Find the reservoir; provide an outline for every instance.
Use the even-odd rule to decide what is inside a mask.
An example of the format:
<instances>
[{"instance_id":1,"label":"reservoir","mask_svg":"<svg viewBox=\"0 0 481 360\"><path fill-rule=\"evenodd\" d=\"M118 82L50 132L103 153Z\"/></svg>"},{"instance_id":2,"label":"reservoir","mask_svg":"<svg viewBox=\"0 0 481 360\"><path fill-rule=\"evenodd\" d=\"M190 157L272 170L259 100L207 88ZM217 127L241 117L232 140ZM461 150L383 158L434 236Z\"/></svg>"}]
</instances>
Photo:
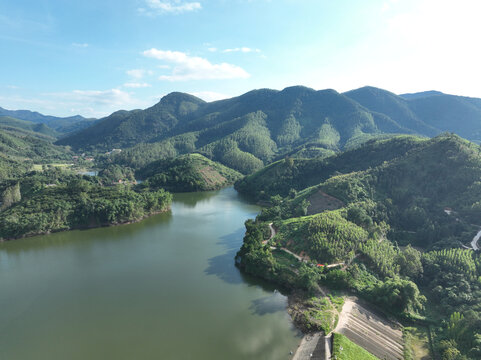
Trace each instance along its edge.
<instances>
[{"instance_id":1,"label":"reservoir","mask_svg":"<svg viewBox=\"0 0 481 360\"><path fill-rule=\"evenodd\" d=\"M241 200L231 187L217 192L176 194L171 212L157 215L135 224L87 230L66 232L0 243L0 360L129 359L210 359L290 359L289 351L295 351L300 339L286 312L287 299L273 287L241 274L234 265L234 257L242 242L245 220L255 217L260 208Z\"/></svg>"}]
</instances>

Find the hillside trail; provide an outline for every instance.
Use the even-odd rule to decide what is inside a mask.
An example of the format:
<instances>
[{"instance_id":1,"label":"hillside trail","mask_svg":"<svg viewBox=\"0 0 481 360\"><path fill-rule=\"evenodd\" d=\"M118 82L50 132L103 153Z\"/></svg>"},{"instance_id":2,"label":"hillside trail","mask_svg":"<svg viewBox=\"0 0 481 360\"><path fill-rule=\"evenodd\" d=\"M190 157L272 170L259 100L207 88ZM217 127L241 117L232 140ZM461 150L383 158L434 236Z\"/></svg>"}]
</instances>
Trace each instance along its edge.
<instances>
[{"instance_id":1,"label":"hillside trail","mask_svg":"<svg viewBox=\"0 0 481 360\"><path fill-rule=\"evenodd\" d=\"M262 241L262 244L265 245L276 235L276 231L274 227L273 228L273 224L272 222L268 224L271 233L269 239Z\"/></svg>"}]
</instances>

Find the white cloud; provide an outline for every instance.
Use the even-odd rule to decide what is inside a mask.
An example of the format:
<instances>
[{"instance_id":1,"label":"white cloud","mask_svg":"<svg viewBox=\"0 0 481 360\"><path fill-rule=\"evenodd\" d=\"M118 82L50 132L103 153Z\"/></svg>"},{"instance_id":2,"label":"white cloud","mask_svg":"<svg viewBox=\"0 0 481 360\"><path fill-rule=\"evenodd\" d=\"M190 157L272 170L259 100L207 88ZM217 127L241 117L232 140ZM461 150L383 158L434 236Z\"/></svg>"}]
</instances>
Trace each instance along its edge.
<instances>
[{"instance_id":1,"label":"white cloud","mask_svg":"<svg viewBox=\"0 0 481 360\"><path fill-rule=\"evenodd\" d=\"M72 43L73 48L74 47L81 48L85 48L89 47L89 44L87 43Z\"/></svg>"},{"instance_id":2,"label":"white cloud","mask_svg":"<svg viewBox=\"0 0 481 360\"><path fill-rule=\"evenodd\" d=\"M213 52L217 52L218 49L215 47L210 47L209 46L208 51Z\"/></svg>"},{"instance_id":3,"label":"white cloud","mask_svg":"<svg viewBox=\"0 0 481 360\"><path fill-rule=\"evenodd\" d=\"M129 93L126 92L119 89L111 89L109 90L73 90L72 92L56 93L51 93L49 94L67 101L80 102L98 105L116 105L121 106L126 105L132 103L132 99Z\"/></svg>"},{"instance_id":4,"label":"white cloud","mask_svg":"<svg viewBox=\"0 0 481 360\"><path fill-rule=\"evenodd\" d=\"M165 14L169 13L176 14L195 11L200 10L202 7L199 2L183 2L179 0L168 1L154 0L145 0L146 5L149 9L141 8L138 9L139 13L147 15L152 16L156 14Z\"/></svg>"},{"instance_id":5,"label":"white cloud","mask_svg":"<svg viewBox=\"0 0 481 360\"><path fill-rule=\"evenodd\" d=\"M259 53L262 51L259 49L254 49L247 47L242 47L238 48L232 48L223 50L224 53L237 52L249 53L252 52Z\"/></svg>"},{"instance_id":6,"label":"white cloud","mask_svg":"<svg viewBox=\"0 0 481 360\"><path fill-rule=\"evenodd\" d=\"M232 97L230 96L225 94L209 91L203 91L199 92L194 92L191 94L202 99L208 102L225 99Z\"/></svg>"},{"instance_id":7,"label":"white cloud","mask_svg":"<svg viewBox=\"0 0 481 360\"><path fill-rule=\"evenodd\" d=\"M159 77L160 80L177 81L213 79L224 79L247 78L251 76L241 67L235 65L226 63L214 64L203 58L195 56L190 56L184 52L166 50L166 51L153 48L142 52L144 56L153 58L174 64L171 75L163 75Z\"/></svg>"},{"instance_id":8,"label":"white cloud","mask_svg":"<svg viewBox=\"0 0 481 360\"><path fill-rule=\"evenodd\" d=\"M142 88L151 87L151 85L147 83L142 83L130 82L128 83L124 83L123 86L129 88Z\"/></svg>"},{"instance_id":9,"label":"white cloud","mask_svg":"<svg viewBox=\"0 0 481 360\"><path fill-rule=\"evenodd\" d=\"M135 79L140 79L148 75L153 75L153 72L149 70L139 69L131 69L126 72L129 76Z\"/></svg>"},{"instance_id":10,"label":"white cloud","mask_svg":"<svg viewBox=\"0 0 481 360\"><path fill-rule=\"evenodd\" d=\"M60 108L64 108L75 109L76 113L89 117L102 117L108 115L113 112L122 109L144 108L151 105L144 100L135 98L128 92L115 88L106 90L75 90L68 92L50 93L42 94L45 98L41 100L45 108L46 107L53 104L55 109Z\"/></svg>"}]
</instances>

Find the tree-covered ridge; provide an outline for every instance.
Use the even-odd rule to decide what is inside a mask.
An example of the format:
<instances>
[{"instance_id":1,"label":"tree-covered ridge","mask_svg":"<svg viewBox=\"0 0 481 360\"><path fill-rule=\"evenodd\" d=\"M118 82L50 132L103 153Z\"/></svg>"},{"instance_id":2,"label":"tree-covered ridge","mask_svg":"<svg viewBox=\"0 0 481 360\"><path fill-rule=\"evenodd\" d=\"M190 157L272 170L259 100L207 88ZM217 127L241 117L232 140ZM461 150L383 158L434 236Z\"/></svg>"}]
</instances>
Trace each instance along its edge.
<instances>
[{"instance_id":1,"label":"tree-covered ridge","mask_svg":"<svg viewBox=\"0 0 481 360\"><path fill-rule=\"evenodd\" d=\"M117 111L106 118L102 119L89 128L80 131L69 137L59 140L58 144L65 145L70 145L75 148L110 150L113 148L123 148L133 146L143 142L155 142L172 135L171 131L182 122L189 118L190 114L198 108L200 104L204 103L202 100L188 94L176 93L172 93L162 98L159 103L145 110Z\"/></svg>"},{"instance_id":2,"label":"tree-covered ridge","mask_svg":"<svg viewBox=\"0 0 481 360\"><path fill-rule=\"evenodd\" d=\"M362 203L367 200L374 200L378 209L373 213L377 221L384 221L390 224L393 239L404 243L409 242L427 248L436 244L442 248L449 246L459 246L460 242L467 242L474 230L471 224L479 219L479 181L481 177L481 152L479 146L453 135L443 135L427 141L419 148L411 150L404 156L371 169L361 172L332 177L321 186L325 192L342 200L347 203ZM445 213L444 208L454 209L456 216L451 216Z\"/></svg>"},{"instance_id":3,"label":"tree-covered ridge","mask_svg":"<svg viewBox=\"0 0 481 360\"><path fill-rule=\"evenodd\" d=\"M232 184L242 176L240 173L208 159L200 154L187 154L172 159L158 160L137 171L137 177L146 181L141 185L156 189L163 188L169 191L182 192L216 190Z\"/></svg>"},{"instance_id":4,"label":"tree-covered ridge","mask_svg":"<svg viewBox=\"0 0 481 360\"><path fill-rule=\"evenodd\" d=\"M366 169L380 165L384 162L403 156L409 151L421 146L428 139L405 135L379 141L371 140L356 148L326 158L298 159L289 157L269 165L259 171L247 176L236 184L236 189L246 195L257 200L267 200L274 195L286 196L291 189L301 190L307 187L319 184L334 175L349 173Z\"/></svg>"},{"instance_id":5,"label":"tree-covered ridge","mask_svg":"<svg viewBox=\"0 0 481 360\"><path fill-rule=\"evenodd\" d=\"M371 87L365 87L343 93L371 111L386 115L403 128L412 130L419 134L431 136L444 132L453 132L467 139L479 142L481 138L480 124L481 114L481 103L479 99L445 94L434 91L399 96L384 90Z\"/></svg>"},{"instance_id":6,"label":"tree-covered ridge","mask_svg":"<svg viewBox=\"0 0 481 360\"><path fill-rule=\"evenodd\" d=\"M69 174L57 169L47 171L31 173L24 177L1 182L0 187L2 207L0 209L0 239L10 239L78 228L93 227L137 221L149 215L166 210L170 207L172 198L171 194L163 190L137 189L126 186L101 186L96 177L83 177L73 174Z\"/></svg>"},{"instance_id":7,"label":"tree-covered ridge","mask_svg":"<svg viewBox=\"0 0 481 360\"><path fill-rule=\"evenodd\" d=\"M403 321L411 321L430 326L435 352L441 358L478 359L481 353L481 254L467 248L479 228L475 226L481 217L479 186L481 178L481 150L479 146L462 139L455 135L445 134L432 139L424 139L405 137L367 143L357 151L364 156L356 157L356 149L328 159L303 161L324 163L311 173L312 182L306 181L307 170L296 171L302 162L287 158L250 176L265 186L266 191L259 187L254 190L271 196L279 188L283 196L275 195L270 198L272 206L263 210L256 220L247 223L244 244L238 253L237 262L245 271L290 288L299 288L314 292L319 285L350 291L396 316ZM311 202L319 191L341 200L340 208L306 216ZM292 175L286 177L286 184L272 187L262 177L275 178L272 173L282 167L282 171L290 170ZM351 172L329 171L326 164L338 160L337 169L342 169L343 161L358 159L357 167L351 166ZM358 164L371 149L383 149L375 153L379 158L363 165ZM278 234L270 240L266 227L271 221ZM302 189L303 184L311 185L320 179L320 184ZM294 255L303 259L308 265L298 262ZM292 257L286 262L286 254Z\"/></svg>"},{"instance_id":8,"label":"tree-covered ridge","mask_svg":"<svg viewBox=\"0 0 481 360\"><path fill-rule=\"evenodd\" d=\"M22 133L30 133L31 135L46 139L53 141L55 137L59 135L58 132L50 128L46 125L42 123L35 123L6 116L0 116L0 129L8 131L16 131Z\"/></svg>"}]
</instances>

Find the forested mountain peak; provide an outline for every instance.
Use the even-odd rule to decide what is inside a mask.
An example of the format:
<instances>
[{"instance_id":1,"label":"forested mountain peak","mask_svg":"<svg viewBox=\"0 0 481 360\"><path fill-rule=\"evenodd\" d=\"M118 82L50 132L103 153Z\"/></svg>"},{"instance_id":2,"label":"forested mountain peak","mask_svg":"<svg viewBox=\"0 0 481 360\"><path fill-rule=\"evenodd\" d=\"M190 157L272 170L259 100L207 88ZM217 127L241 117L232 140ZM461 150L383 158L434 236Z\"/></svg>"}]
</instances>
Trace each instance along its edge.
<instances>
[{"instance_id":1,"label":"forested mountain peak","mask_svg":"<svg viewBox=\"0 0 481 360\"><path fill-rule=\"evenodd\" d=\"M160 98L162 99L157 104L152 107L154 108L160 106L171 106L178 109L184 105L187 104L197 105L198 106L205 103L205 101L195 96L186 93L178 92L172 92Z\"/></svg>"}]
</instances>

